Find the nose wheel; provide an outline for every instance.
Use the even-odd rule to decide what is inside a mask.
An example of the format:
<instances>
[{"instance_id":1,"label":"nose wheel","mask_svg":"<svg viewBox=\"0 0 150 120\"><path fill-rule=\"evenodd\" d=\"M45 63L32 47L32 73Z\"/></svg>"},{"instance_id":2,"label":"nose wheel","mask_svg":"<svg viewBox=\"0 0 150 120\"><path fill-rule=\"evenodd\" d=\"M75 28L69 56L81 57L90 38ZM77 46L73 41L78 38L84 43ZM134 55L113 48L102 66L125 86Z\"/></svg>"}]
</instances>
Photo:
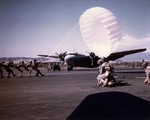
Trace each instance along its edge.
<instances>
[{"instance_id":1,"label":"nose wheel","mask_svg":"<svg viewBox=\"0 0 150 120\"><path fill-rule=\"evenodd\" d=\"M69 71L73 70L73 66L68 66L67 69Z\"/></svg>"}]
</instances>

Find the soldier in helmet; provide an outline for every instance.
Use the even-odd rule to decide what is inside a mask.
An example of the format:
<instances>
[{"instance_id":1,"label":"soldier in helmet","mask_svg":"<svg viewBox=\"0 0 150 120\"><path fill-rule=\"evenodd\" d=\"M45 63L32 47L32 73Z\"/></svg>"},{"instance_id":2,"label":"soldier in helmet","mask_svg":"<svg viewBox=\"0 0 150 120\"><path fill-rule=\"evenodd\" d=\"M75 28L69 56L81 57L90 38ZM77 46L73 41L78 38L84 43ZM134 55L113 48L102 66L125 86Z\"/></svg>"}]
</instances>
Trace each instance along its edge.
<instances>
[{"instance_id":1,"label":"soldier in helmet","mask_svg":"<svg viewBox=\"0 0 150 120\"><path fill-rule=\"evenodd\" d=\"M39 66L39 62L35 61L37 60L35 58L33 66L33 71L34 69L37 73L36 72L36 77L38 77L38 75L44 76L40 71L38 67Z\"/></svg>"},{"instance_id":2,"label":"soldier in helmet","mask_svg":"<svg viewBox=\"0 0 150 120\"><path fill-rule=\"evenodd\" d=\"M116 81L113 75L113 70L111 69L113 69L111 64L109 63L108 59L103 57L104 58L102 58L99 60L98 61L99 66L100 64L99 69L99 74L97 78L98 82L97 80L97 86L103 85L102 86L102 87L109 86L113 85Z\"/></svg>"},{"instance_id":3,"label":"soldier in helmet","mask_svg":"<svg viewBox=\"0 0 150 120\"><path fill-rule=\"evenodd\" d=\"M25 67L25 68L29 73L28 72L28 77L30 77L31 76L33 63L32 61L31 61L27 63Z\"/></svg>"},{"instance_id":4,"label":"soldier in helmet","mask_svg":"<svg viewBox=\"0 0 150 120\"><path fill-rule=\"evenodd\" d=\"M3 71L2 67L3 67L2 63L0 61L0 77L3 78L4 76L3 75Z\"/></svg>"},{"instance_id":5,"label":"soldier in helmet","mask_svg":"<svg viewBox=\"0 0 150 120\"><path fill-rule=\"evenodd\" d=\"M142 66L145 70L146 76L144 82L144 83L149 84L150 84L150 66L148 66L148 63L144 61L142 62Z\"/></svg>"},{"instance_id":6,"label":"soldier in helmet","mask_svg":"<svg viewBox=\"0 0 150 120\"><path fill-rule=\"evenodd\" d=\"M10 78L11 73L13 76L16 76L11 68L11 67L15 67L14 66L13 62L9 62L7 66L5 63L5 61L3 61L2 64L5 69L7 72L8 73L7 78Z\"/></svg>"}]
</instances>

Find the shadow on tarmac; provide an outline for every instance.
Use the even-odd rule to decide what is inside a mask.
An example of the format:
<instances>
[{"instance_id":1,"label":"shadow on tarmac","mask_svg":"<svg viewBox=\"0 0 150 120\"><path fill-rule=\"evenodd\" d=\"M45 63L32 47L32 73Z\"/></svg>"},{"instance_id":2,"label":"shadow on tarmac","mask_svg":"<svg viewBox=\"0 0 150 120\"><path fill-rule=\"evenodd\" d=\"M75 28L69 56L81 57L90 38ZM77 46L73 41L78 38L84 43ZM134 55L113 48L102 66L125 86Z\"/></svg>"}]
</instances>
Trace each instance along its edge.
<instances>
[{"instance_id":1,"label":"shadow on tarmac","mask_svg":"<svg viewBox=\"0 0 150 120\"><path fill-rule=\"evenodd\" d=\"M135 96L128 93L122 92L105 92L101 93L98 93L90 95L87 96L79 105L73 112L66 120L150 120L150 102Z\"/></svg>"},{"instance_id":2,"label":"shadow on tarmac","mask_svg":"<svg viewBox=\"0 0 150 120\"><path fill-rule=\"evenodd\" d=\"M129 86L130 84L126 82L120 80L119 82L117 79L116 83L109 87L111 87L124 86Z\"/></svg>"}]
</instances>

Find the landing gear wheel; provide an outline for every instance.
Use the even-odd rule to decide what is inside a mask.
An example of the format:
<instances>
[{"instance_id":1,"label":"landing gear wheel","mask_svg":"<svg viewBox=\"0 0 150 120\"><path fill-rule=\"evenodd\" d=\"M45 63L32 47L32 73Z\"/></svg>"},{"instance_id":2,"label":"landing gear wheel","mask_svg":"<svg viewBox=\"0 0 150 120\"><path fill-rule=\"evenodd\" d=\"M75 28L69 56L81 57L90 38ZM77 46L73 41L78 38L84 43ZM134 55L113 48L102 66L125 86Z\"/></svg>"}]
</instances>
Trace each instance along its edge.
<instances>
[{"instance_id":1,"label":"landing gear wheel","mask_svg":"<svg viewBox=\"0 0 150 120\"><path fill-rule=\"evenodd\" d=\"M68 66L67 69L69 71L71 71L73 68L73 66Z\"/></svg>"}]
</instances>

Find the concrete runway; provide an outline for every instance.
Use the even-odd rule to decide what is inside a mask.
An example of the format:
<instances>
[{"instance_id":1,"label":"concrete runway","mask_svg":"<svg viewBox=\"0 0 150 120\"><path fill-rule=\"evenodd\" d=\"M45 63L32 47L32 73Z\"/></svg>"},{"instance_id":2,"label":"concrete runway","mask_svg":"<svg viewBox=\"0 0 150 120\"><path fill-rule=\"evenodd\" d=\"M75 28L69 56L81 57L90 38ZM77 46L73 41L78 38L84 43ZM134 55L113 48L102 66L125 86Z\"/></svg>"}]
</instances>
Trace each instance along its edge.
<instances>
[{"instance_id":1,"label":"concrete runway","mask_svg":"<svg viewBox=\"0 0 150 120\"><path fill-rule=\"evenodd\" d=\"M102 88L96 86L96 78L98 74L98 69L77 69L69 72L65 70L52 72L53 71L47 71L43 68L42 71L46 75L43 77L27 77L27 73L23 78L16 77L0 79L0 120L150 120L150 85L143 84L145 74L143 70L139 68L130 68L120 67L116 69L116 76L115 76L117 80L123 80L123 83L117 86L109 88L109 87Z\"/></svg>"}]
</instances>

